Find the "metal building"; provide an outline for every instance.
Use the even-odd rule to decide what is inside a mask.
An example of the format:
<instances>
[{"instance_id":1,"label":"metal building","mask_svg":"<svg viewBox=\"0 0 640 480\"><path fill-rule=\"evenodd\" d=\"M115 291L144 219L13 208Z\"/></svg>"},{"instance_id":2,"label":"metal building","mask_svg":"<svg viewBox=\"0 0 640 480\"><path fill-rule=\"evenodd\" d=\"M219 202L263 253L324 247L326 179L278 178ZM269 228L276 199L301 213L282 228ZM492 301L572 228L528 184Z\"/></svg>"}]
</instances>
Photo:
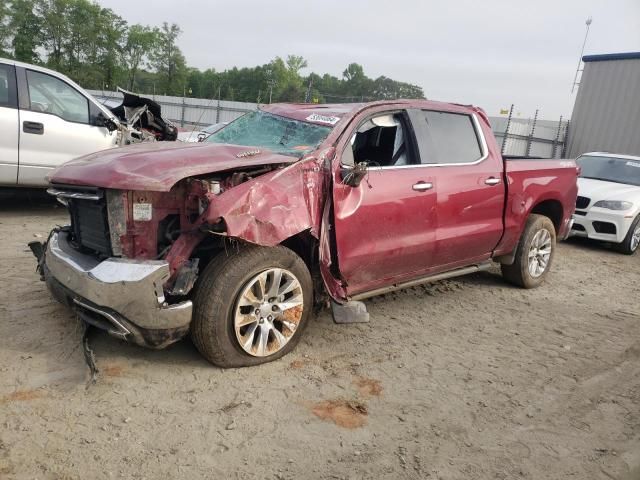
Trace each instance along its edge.
<instances>
[{"instance_id":1,"label":"metal building","mask_svg":"<svg viewBox=\"0 0 640 480\"><path fill-rule=\"evenodd\" d=\"M569 127L566 157L573 158L590 151L604 151L621 154L640 155L640 52L583 56L584 68Z\"/></svg>"}]
</instances>

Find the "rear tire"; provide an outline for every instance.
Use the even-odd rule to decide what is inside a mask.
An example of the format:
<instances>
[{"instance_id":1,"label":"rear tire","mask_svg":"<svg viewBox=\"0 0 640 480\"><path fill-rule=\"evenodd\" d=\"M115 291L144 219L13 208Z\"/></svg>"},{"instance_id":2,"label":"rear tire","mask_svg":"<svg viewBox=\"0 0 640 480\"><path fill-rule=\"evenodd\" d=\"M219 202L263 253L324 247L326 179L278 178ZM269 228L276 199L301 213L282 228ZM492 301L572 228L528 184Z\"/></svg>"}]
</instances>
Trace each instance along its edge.
<instances>
[{"instance_id":1,"label":"rear tire","mask_svg":"<svg viewBox=\"0 0 640 480\"><path fill-rule=\"evenodd\" d=\"M247 367L273 361L285 355L295 348L308 324L313 304L313 284L308 268L300 257L284 246L270 247L246 246L236 253L228 254L223 252L210 261L198 280L194 296L194 307L191 332L193 342L202 355L210 362L221 367Z\"/></svg>"},{"instance_id":2,"label":"rear tire","mask_svg":"<svg viewBox=\"0 0 640 480\"><path fill-rule=\"evenodd\" d=\"M543 283L549 271L555 254L556 234L554 225L548 217L532 213L527 220L525 227L517 247L514 263L510 265L501 265L503 277L511 283L524 288L534 288Z\"/></svg>"},{"instance_id":3,"label":"rear tire","mask_svg":"<svg viewBox=\"0 0 640 480\"><path fill-rule=\"evenodd\" d=\"M640 245L640 215L638 215L632 223L626 236L622 243L616 245L618 251L624 254L629 255L633 255L638 249Z\"/></svg>"}]
</instances>

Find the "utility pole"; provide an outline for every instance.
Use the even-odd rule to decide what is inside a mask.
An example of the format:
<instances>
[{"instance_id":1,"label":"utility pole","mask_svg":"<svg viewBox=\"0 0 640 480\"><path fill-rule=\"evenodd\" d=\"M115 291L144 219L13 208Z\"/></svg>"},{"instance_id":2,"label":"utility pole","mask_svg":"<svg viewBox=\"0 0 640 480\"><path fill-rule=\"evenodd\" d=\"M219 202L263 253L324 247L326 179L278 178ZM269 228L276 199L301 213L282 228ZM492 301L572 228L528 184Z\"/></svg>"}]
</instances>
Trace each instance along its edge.
<instances>
[{"instance_id":1,"label":"utility pole","mask_svg":"<svg viewBox=\"0 0 640 480\"><path fill-rule=\"evenodd\" d=\"M574 93L575 88L578 84L578 74L582 71L580 68L589 32L590 26L593 20L590 15L585 21L586 29L585 35L580 55L578 61L577 67L572 86L571 93Z\"/></svg>"},{"instance_id":2,"label":"utility pole","mask_svg":"<svg viewBox=\"0 0 640 480\"><path fill-rule=\"evenodd\" d=\"M272 72L273 73L271 69L267 69L266 71L267 77L267 82L269 89L269 103L270 105L272 101L272 97L273 87L274 87L276 83L272 76Z\"/></svg>"}]
</instances>

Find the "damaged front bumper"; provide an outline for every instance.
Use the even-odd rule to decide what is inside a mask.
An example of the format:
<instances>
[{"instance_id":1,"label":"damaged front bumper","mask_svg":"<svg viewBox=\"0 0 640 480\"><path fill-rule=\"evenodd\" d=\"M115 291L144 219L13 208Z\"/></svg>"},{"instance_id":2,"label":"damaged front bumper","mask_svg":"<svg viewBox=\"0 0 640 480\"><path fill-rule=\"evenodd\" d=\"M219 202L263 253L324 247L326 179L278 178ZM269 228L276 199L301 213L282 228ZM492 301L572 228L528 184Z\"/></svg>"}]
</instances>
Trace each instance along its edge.
<instances>
[{"instance_id":1,"label":"damaged front bumper","mask_svg":"<svg viewBox=\"0 0 640 480\"><path fill-rule=\"evenodd\" d=\"M39 260L43 275L49 289L56 300L74 309L85 322L107 331L111 335L146 347L162 348L178 340L187 334L192 314L192 302L188 300L174 304L168 304L164 298L163 285L169 277L169 264L160 260L135 260L111 258L102 261L74 250L67 240L68 233L62 230L52 233L47 243L43 259Z\"/></svg>"}]
</instances>

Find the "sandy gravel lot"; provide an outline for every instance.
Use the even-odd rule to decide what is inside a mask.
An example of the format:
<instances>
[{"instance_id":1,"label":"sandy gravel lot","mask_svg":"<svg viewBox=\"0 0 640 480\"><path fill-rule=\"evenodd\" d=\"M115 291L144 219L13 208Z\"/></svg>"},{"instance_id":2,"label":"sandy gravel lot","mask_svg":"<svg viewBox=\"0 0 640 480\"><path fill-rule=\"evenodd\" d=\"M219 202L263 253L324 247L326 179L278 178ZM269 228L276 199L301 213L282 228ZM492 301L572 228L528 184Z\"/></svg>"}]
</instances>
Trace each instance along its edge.
<instances>
[{"instance_id":1,"label":"sandy gravel lot","mask_svg":"<svg viewBox=\"0 0 640 480\"><path fill-rule=\"evenodd\" d=\"M298 349L284 359L261 367L224 371L206 364L188 340L163 351L151 351L122 343L99 332L91 338L101 373L96 385L86 388L88 374L80 346L81 332L72 314L51 299L34 271L35 261L24 245L38 235L45 237L52 225L66 222L66 212L52 204L21 199L0 204L0 478L55 479L147 478L334 479L640 479L640 256L627 257L581 241L560 245L549 283L535 291L523 291L504 284L496 270L369 300L370 324L335 325L326 311L313 321Z\"/></svg>"}]
</instances>

